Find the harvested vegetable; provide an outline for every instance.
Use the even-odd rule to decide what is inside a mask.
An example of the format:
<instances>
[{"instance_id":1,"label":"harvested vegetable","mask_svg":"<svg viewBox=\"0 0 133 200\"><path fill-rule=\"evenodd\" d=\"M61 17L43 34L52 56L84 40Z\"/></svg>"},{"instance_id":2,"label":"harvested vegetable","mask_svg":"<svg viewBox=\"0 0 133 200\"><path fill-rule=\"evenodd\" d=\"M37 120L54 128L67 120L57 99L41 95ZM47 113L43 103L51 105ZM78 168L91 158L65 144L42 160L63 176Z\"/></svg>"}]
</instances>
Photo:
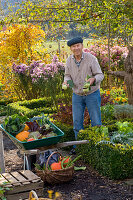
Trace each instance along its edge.
<instances>
[{"instance_id":1,"label":"harvested vegetable","mask_svg":"<svg viewBox=\"0 0 133 200\"><path fill-rule=\"evenodd\" d=\"M85 82L83 86L83 92L88 92L90 89L91 91L90 82Z\"/></svg>"},{"instance_id":2,"label":"harvested vegetable","mask_svg":"<svg viewBox=\"0 0 133 200\"><path fill-rule=\"evenodd\" d=\"M28 131L30 129L28 125L26 124L24 124L25 126L23 130L24 131Z\"/></svg>"},{"instance_id":3,"label":"harvested vegetable","mask_svg":"<svg viewBox=\"0 0 133 200\"><path fill-rule=\"evenodd\" d=\"M32 138L37 139L41 138L41 134L37 131L33 131L35 132L30 132L28 138Z\"/></svg>"},{"instance_id":4,"label":"harvested vegetable","mask_svg":"<svg viewBox=\"0 0 133 200\"><path fill-rule=\"evenodd\" d=\"M14 136L15 136L24 129L25 126L20 124L20 122L19 118L15 118L15 119L10 116L9 117L5 119L5 121L4 125L3 125L6 131Z\"/></svg>"},{"instance_id":5,"label":"harvested vegetable","mask_svg":"<svg viewBox=\"0 0 133 200\"><path fill-rule=\"evenodd\" d=\"M21 124L19 120L19 118L15 118L10 116L9 117L5 119L5 122L3 126L4 126L5 130L11 134L19 140L22 141L31 141L30 137L31 138L35 139L33 140L43 139L45 138L57 136L57 134L55 132L56 129L54 127L53 128L49 122L49 118L45 116L43 113L42 117L34 117L29 121L24 122L24 124ZM24 135L21 135L21 132L23 132L25 133ZM29 133L26 134L26 131L27 132Z\"/></svg>"},{"instance_id":6,"label":"harvested vegetable","mask_svg":"<svg viewBox=\"0 0 133 200\"><path fill-rule=\"evenodd\" d=\"M69 87L72 88L74 87L74 84L72 80L68 80L67 83L68 85L69 83Z\"/></svg>"},{"instance_id":7,"label":"harvested vegetable","mask_svg":"<svg viewBox=\"0 0 133 200\"><path fill-rule=\"evenodd\" d=\"M34 132L32 131L38 131L40 127L37 121L35 119L33 122L29 121L31 122L26 122L26 123L29 127L30 131Z\"/></svg>"},{"instance_id":8,"label":"harvested vegetable","mask_svg":"<svg viewBox=\"0 0 133 200\"><path fill-rule=\"evenodd\" d=\"M91 90L91 86L95 86L96 85L95 82L90 86L90 82L86 81L90 78L92 78L92 76L88 75L87 76L85 79L85 82L83 86L83 92L85 92L85 93L90 91Z\"/></svg>"},{"instance_id":9,"label":"harvested vegetable","mask_svg":"<svg viewBox=\"0 0 133 200\"><path fill-rule=\"evenodd\" d=\"M77 156L74 160L70 160L70 162L68 162L66 167L69 167L73 165L75 161L76 161L81 158L81 155Z\"/></svg>"},{"instance_id":10,"label":"harvested vegetable","mask_svg":"<svg viewBox=\"0 0 133 200\"><path fill-rule=\"evenodd\" d=\"M62 162L62 168L65 168L70 161L72 161L71 156L65 156L59 160L63 161Z\"/></svg>"},{"instance_id":11,"label":"harvested vegetable","mask_svg":"<svg viewBox=\"0 0 133 200\"><path fill-rule=\"evenodd\" d=\"M27 131L23 131L21 132L16 135L16 139L20 140L21 141L27 140L28 136L29 136L29 132Z\"/></svg>"},{"instance_id":12,"label":"harvested vegetable","mask_svg":"<svg viewBox=\"0 0 133 200\"><path fill-rule=\"evenodd\" d=\"M50 167L51 167L51 170L58 170L62 169L61 165L61 161L60 161L57 163L58 162L52 163Z\"/></svg>"},{"instance_id":13,"label":"harvested vegetable","mask_svg":"<svg viewBox=\"0 0 133 200\"><path fill-rule=\"evenodd\" d=\"M72 161L71 156L60 157L58 162L55 162L50 165L50 169L53 170L58 170L70 167L74 165L74 162L78 160L81 156L80 154L79 156L78 156L73 160Z\"/></svg>"},{"instance_id":14,"label":"harvested vegetable","mask_svg":"<svg viewBox=\"0 0 133 200\"><path fill-rule=\"evenodd\" d=\"M62 87L63 90L66 90L67 89L67 85L63 84Z\"/></svg>"},{"instance_id":15,"label":"harvested vegetable","mask_svg":"<svg viewBox=\"0 0 133 200\"><path fill-rule=\"evenodd\" d=\"M30 138L26 140L28 141L27 142L36 140L34 138Z\"/></svg>"}]
</instances>

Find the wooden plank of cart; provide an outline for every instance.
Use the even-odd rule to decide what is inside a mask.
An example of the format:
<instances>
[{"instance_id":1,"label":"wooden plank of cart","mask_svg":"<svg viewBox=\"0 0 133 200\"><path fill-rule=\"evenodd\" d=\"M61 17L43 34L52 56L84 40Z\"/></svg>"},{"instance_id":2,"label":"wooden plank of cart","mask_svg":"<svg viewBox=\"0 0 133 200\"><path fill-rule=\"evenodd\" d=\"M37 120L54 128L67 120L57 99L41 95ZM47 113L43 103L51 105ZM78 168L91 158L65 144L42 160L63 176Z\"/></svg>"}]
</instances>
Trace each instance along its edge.
<instances>
[{"instance_id":1,"label":"wooden plank of cart","mask_svg":"<svg viewBox=\"0 0 133 200\"><path fill-rule=\"evenodd\" d=\"M35 155L41 153L42 153L48 150L55 150L74 145L84 144L88 143L88 140L72 141L65 142L61 143L59 143L59 141L64 134L60 129L51 122L50 123L56 130L58 135L57 136L46 139L47 138L32 141L30 142L21 142L14 137L6 131L2 125L0 125L0 128L1 132L7 134L8 137L10 138L20 151L20 153L24 155L24 169L31 170L31 155ZM3 151L1 154L2 158L0 159L4 162L4 150L1 149L1 151ZM2 162L0 162L0 165L2 165L2 167L0 166L1 170L2 168L1 172L5 172L4 165L3 167Z\"/></svg>"}]
</instances>

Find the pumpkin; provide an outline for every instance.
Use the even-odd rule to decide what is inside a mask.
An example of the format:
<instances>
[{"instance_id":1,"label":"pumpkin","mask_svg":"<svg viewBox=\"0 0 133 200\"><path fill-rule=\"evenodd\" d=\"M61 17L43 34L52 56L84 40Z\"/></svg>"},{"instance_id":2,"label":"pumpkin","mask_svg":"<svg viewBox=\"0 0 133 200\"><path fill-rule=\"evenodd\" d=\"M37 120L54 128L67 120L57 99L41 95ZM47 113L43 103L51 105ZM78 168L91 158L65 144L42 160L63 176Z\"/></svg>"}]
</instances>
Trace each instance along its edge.
<instances>
[{"instance_id":1,"label":"pumpkin","mask_svg":"<svg viewBox=\"0 0 133 200\"><path fill-rule=\"evenodd\" d=\"M29 132L27 131L23 131L21 132L16 135L16 139L21 140L19 141L23 141L27 139L29 135Z\"/></svg>"},{"instance_id":2,"label":"pumpkin","mask_svg":"<svg viewBox=\"0 0 133 200\"><path fill-rule=\"evenodd\" d=\"M30 129L28 125L26 124L24 124L25 126L23 130L24 131L28 131Z\"/></svg>"},{"instance_id":3,"label":"pumpkin","mask_svg":"<svg viewBox=\"0 0 133 200\"><path fill-rule=\"evenodd\" d=\"M58 170L62 169L61 165L61 161L57 163L56 162L52 163L50 167L51 167L51 170Z\"/></svg>"}]
</instances>

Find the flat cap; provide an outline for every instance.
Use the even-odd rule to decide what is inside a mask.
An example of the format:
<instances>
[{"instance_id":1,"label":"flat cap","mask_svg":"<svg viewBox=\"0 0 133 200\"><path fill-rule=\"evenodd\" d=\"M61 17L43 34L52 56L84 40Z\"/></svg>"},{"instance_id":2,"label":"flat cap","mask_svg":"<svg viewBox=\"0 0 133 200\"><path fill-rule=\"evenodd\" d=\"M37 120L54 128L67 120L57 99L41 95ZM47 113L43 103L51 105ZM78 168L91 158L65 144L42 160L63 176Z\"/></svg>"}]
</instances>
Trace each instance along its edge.
<instances>
[{"instance_id":1,"label":"flat cap","mask_svg":"<svg viewBox=\"0 0 133 200\"><path fill-rule=\"evenodd\" d=\"M67 42L67 44L70 48L70 46L78 43L83 43L83 39L80 37L76 37L72 39Z\"/></svg>"}]
</instances>

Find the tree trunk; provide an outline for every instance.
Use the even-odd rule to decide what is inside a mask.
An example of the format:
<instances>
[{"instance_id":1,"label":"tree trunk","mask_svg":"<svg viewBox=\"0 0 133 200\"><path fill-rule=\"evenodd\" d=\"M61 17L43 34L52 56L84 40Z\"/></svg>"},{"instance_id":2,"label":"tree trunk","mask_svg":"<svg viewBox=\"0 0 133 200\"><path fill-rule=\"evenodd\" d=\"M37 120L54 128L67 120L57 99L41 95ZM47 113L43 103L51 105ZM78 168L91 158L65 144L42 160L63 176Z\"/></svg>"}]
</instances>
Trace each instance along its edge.
<instances>
[{"instance_id":1,"label":"tree trunk","mask_svg":"<svg viewBox=\"0 0 133 200\"><path fill-rule=\"evenodd\" d=\"M125 61L125 69L126 73L124 79L125 84L126 84L128 96L128 103L133 105L133 45L132 48L130 45L129 47L129 53Z\"/></svg>"},{"instance_id":2,"label":"tree trunk","mask_svg":"<svg viewBox=\"0 0 133 200\"><path fill-rule=\"evenodd\" d=\"M131 74L126 74L125 79L124 77L124 81L126 85L128 97L128 104L129 104L133 105L133 73Z\"/></svg>"}]
</instances>

